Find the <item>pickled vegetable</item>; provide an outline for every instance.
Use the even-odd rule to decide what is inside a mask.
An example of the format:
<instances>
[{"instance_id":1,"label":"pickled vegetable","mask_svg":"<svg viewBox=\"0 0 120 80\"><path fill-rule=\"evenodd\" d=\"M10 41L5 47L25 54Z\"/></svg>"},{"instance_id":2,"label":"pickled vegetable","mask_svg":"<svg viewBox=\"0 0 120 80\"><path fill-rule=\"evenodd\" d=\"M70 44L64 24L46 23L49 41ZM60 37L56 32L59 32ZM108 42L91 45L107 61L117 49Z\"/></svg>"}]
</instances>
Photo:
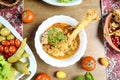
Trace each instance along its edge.
<instances>
[{"instance_id":1,"label":"pickled vegetable","mask_svg":"<svg viewBox=\"0 0 120 80\"><path fill-rule=\"evenodd\" d=\"M0 23L0 30L3 26L2 23Z\"/></svg>"},{"instance_id":2,"label":"pickled vegetable","mask_svg":"<svg viewBox=\"0 0 120 80\"><path fill-rule=\"evenodd\" d=\"M2 36L0 36L0 42L4 41L5 39L6 41L6 37Z\"/></svg>"},{"instance_id":3,"label":"pickled vegetable","mask_svg":"<svg viewBox=\"0 0 120 80\"><path fill-rule=\"evenodd\" d=\"M25 50L24 53L23 52L22 58L25 57L29 57L30 56Z\"/></svg>"},{"instance_id":4,"label":"pickled vegetable","mask_svg":"<svg viewBox=\"0 0 120 80\"><path fill-rule=\"evenodd\" d=\"M0 32L1 35L4 36L8 36L10 34L10 30L7 28L2 28Z\"/></svg>"},{"instance_id":5,"label":"pickled vegetable","mask_svg":"<svg viewBox=\"0 0 120 80\"><path fill-rule=\"evenodd\" d=\"M29 73L30 75L30 73L27 67L28 66L28 62L24 62L18 61L14 63L13 66L14 68L20 72L28 75Z\"/></svg>"},{"instance_id":6,"label":"pickled vegetable","mask_svg":"<svg viewBox=\"0 0 120 80\"><path fill-rule=\"evenodd\" d=\"M66 73L62 71L57 71L56 73L56 77L62 79L62 78L66 78Z\"/></svg>"},{"instance_id":7,"label":"pickled vegetable","mask_svg":"<svg viewBox=\"0 0 120 80\"><path fill-rule=\"evenodd\" d=\"M15 54L8 58L8 62L13 63L19 60L22 56L26 46L26 37L22 42L20 46L16 52L15 53Z\"/></svg>"},{"instance_id":8,"label":"pickled vegetable","mask_svg":"<svg viewBox=\"0 0 120 80\"><path fill-rule=\"evenodd\" d=\"M10 34L7 36L7 40L14 39L16 37L12 34Z\"/></svg>"}]
</instances>

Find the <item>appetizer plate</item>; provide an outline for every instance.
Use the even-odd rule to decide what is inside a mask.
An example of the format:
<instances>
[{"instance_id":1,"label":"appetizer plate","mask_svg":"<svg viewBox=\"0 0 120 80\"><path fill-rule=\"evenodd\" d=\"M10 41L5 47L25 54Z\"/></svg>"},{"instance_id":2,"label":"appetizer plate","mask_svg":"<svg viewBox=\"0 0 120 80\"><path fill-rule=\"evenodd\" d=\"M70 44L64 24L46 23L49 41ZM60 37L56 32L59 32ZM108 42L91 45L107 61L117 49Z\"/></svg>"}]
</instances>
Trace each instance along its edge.
<instances>
[{"instance_id":1,"label":"appetizer plate","mask_svg":"<svg viewBox=\"0 0 120 80\"><path fill-rule=\"evenodd\" d=\"M73 27L75 27L78 23L78 21L71 17L62 15L57 15L59 16L54 16L49 18L46 20L39 26L37 32L36 30L35 40L34 38L35 42L35 47L38 55L43 61L52 66L59 67L67 67L74 64L75 63L83 56L87 46L87 37L85 32L84 29L82 30L81 31L79 35L80 35L80 45L78 50L77 53L76 53L71 57L67 59L63 60L59 60L52 57L47 54L43 49L42 45L40 41L40 39L42 35L46 30L46 29L55 23L62 22L60 23L65 23L69 24Z\"/></svg>"},{"instance_id":2,"label":"appetizer plate","mask_svg":"<svg viewBox=\"0 0 120 80\"><path fill-rule=\"evenodd\" d=\"M30 74L27 78L26 80L30 80L36 72L37 66L35 58L31 50L27 44L25 49L27 53L29 53L30 56L28 57L29 65L28 70L29 68ZM1 23L10 30L12 34L14 34L15 37L22 41L23 39L20 35L12 26L9 22L2 17L0 15L0 23ZM25 75L18 72L16 72L15 76L15 80L18 80L23 76ZM28 59L26 58L24 59L22 59L22 61L26 61Z\"/></svg>"},{"instance_id":3,"label":"appetizer plate","mask_svg":"<svg viewBox=\"0 0 120 80\"><path fill-rule=\"evenodd\" d=\"M62 3L57 1L58 0L42 0L45 2L52 5L57 6L72 6L77 5L83 2L81 1L83 0L74 0L70 2L66 3Z\"/></svg>"}]
</instances>

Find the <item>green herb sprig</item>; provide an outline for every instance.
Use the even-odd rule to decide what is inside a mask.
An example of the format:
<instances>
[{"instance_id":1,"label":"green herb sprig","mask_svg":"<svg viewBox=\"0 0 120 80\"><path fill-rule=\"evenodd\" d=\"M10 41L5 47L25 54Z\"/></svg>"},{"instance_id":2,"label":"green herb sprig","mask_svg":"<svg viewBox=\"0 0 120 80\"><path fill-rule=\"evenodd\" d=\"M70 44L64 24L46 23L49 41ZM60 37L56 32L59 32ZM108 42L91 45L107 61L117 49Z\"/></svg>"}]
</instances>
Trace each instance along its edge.
<instances>
[{"instance_id":1,"label":"green herb sprig","mask_svg":"<svg viewBox=\"0 0 120 80\"><path fill-rule=\"evenodd\" d=\"M48 33L48 42L49 42L54 46L56 46L57 43L61 41L68 39L67 38L64 34L64 32L59 32L56 28L52 28Z\"/></svg>"}]
</instances>

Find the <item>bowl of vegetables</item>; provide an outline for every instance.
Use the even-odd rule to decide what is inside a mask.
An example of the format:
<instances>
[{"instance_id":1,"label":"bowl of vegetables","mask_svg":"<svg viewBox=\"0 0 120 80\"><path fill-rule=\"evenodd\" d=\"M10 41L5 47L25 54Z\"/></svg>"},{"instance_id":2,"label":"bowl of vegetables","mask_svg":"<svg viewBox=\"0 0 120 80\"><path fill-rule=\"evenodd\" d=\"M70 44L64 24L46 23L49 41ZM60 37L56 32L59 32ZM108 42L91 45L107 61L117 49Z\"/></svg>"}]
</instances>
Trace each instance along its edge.
<instances>
[{"instance_id":1,"label":"bowl of vegetables","mask_svg":"<svg viewBox=\"0 0 120 80\"><path fill-rule=\"evenodd\" d=\"M31 50L27 44L26 41L27 41L26 37L24 40L17 31L13 28L11 24L9 24L9 22L2 17L0 17L0 66L1 64L0 69L0 80L14 80L12 79L18 80L23 76L24 76L25 74L29 76L25 79L28 80L30 80L32 78L36 71L37 67L35 58Z\"/></svg>"},{"instance_id":2,"label":"bowl of vegetables","mask_svg":"<svg viewBox=\"0 0 120 80\"><path fill-rule=\"evenodd\" d=\"M42 0L45 2L52 5L57 6L72 6L77 5L82 3L82 0Z\"/></svg>"}]
</instances>

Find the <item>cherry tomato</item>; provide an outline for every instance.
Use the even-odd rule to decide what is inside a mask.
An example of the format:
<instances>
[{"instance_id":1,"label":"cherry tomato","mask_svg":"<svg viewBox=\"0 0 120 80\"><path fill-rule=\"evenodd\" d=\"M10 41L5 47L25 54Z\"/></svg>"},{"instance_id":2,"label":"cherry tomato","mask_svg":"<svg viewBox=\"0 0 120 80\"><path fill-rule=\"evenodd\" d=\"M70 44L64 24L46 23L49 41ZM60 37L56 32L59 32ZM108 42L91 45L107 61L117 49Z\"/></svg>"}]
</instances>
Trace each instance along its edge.
<instances>
[{"instance_id":1,"label":"cherry tomato","mask_svg":"<svg viewBox=\"0 0 120 80\"><path fill-rule=\"evenodd\" d=\"M36 80L51 80L49 75L45 73L39 73L35 79Z\"/></svg>"},{"instance_id":2,"label":"cherry tomato","mask_svg":"<svg viewBox=\"0 0 120 80\"><path fill-rule=\"evenodd\" d=\"M19 48L21 43L22 42L18 39L15 39L14 42L16 47Z\"/></svg>"},{"instance_id":3,"label":"cherry tomato","mask_svg":"<svg viewBox=\"0 0 120 80\"><path fill-rule=\"evenodd\" d=\"M2 54L4 50L4 46L2 45L0 45L0 51Z\"/></svg>"},{"instance_id":4,"label":"cherry tomato","mask_svg":"<svg viewBox=\"0 0 120 80\"><path fill-rule=\"evenodd\" d=\"M7 53L9 53L9 46L5 46L4 48L4 52Z\"/></svg>"},{"instance_id":5,"label":"cherry tomato","mask_svg":"<svg viewBox=\"0 0 120 80\"><path fill-rule=\"evenodd\" d=\"M5 41L2 41L2 45L5 46L9 46L10 44L11 43L7 40L3 40Z\"/></svg>"},{"instance_id":6,"label":"cherry tomato","mask_svg":"<svg viewBox=\"0 0 120 80\"><path fill-rule=\"evenodd\" d=\"M13 39L8 40L10 41L10 45L15 45L14 39Z\"/></svg>"},{"instance_id":7,"label":"cherry tomato","mask_svg":"<svg viewBox=\"0 0 120 80\"><path fill-rule=\"evenodd\" d=\"M15 53L17 49L16 46L12 46L12 44L9 48L9 52L13 54L14 53Z\"/></svg>"},{"instance_id":8,"label":"cherry tomato","mask_svg":"<svg viewBox=\"0 0 120 80\"><path fill-rule=\"evenodd\" d=\"M89 56L85 56L87 57L83 57L81 62L82 66L85 70L89 71L93 70L96 66L96 61L93 57Z\"/></svg>"},{"instance_id":9,"label":"cherry tomato","mask_svg":"<svg viewBox=\"0 0 120 80\"><path fill-rule=\"evenodd\" d=\"M29 23L33 21L34 20L34 16L33 12L29 10L25 10L24 12L23 10L22 17L22 21L26 23Z\"/></svg>"}]
</instances>

